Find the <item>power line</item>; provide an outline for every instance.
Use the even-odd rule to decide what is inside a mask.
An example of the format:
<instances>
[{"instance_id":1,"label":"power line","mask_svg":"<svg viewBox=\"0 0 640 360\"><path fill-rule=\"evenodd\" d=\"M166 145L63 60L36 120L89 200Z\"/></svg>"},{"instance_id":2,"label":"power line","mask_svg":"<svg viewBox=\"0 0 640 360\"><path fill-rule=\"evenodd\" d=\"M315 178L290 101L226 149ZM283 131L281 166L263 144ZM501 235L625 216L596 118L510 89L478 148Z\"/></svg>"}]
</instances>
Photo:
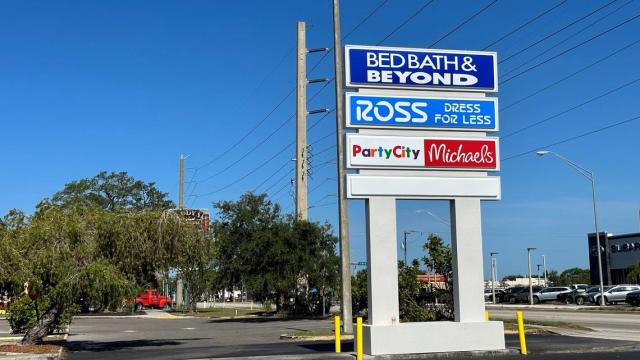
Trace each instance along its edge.
<instances>
[{"instance_id":1,"label":"power line","mask_svg":"<svg viewBox=\"0 0 640 360\"><path fill-rule=\"evenodd\" d=\"M435 46L440 42L454 33L465 25L476 17L483 13L486 10L492 6L496 3L497 3L497 0L493 0L484 7L473 14L457 26L445 34L429 46L429 47L433 47Z\"/></svg>"},{"instance_id":2,"label":"power line","mask_svg":"<svg viewBox=\"0 0 640 360\"><path fill-rule=\"evenodd\" d=\"M539 40L531 44L511 55L498 62L501 63L505 62L527 50L531 48L565 30L569 28L579 22L585 19L598 12L614 3L614 2L618 0L613 0L608 3L575 20L561 28L551 33Z\"/></svg>"},{"instance_id":3,"label":"power line","mask_svg":"<svg viewBox=\"0 0 640 360\"><path fill-rule=\"evenodd\" d=\"M503 84L520 76L551 61L592 41L635 20L640 17L640 13L631 18L624 21L584 41L551 57L516 74L507 79L502 81L502 85Z\"/></svg>"},{"instance_id":4,"label":"power line","mask_svg":"<svg viewBox=\"0 0 640 360\"><path fill-rule=\"evenodd\" d=\"M275 181L274 184L273 184L263 191L263 192L267 193L281 181L287 176L288 176L293 173L294 168L292 168L282 176Z\"/></svg>"},{"instance_id":5,"label":"power line","mask_svg":"<svg viewBox=\"0 0 640 360\"><path fill-rule=\"evenodd\" d=\"M383 0L377 7L370 11L371 12L367 15L357 24L345 35L342 38L342 40L345 40L364 24L367 21L375 14L385 5L387 4L389 0Z\"/></svg>"},{"instance_id":6,"label":"power line","mask_svg":"<svg viewBox=\"0 0 640 360\"><path fill-rule=\"evenodd\" d=\"M253 189L253 192L256 192L260 187L266 183L271 179L278 173L288 165L290 164L290 161L285 161L282 166L279 168L263 181Z\"/></svg>"},{"instance_id":7,"label":"power line","mask_svg":"<svg viewBox=\"0 0 640 360\"><path fill-rule=\"evenodd\" d=\"M530 94L519 99L505 107L501 108L501 111L504 111L539 94L560 83L578 74L583 72L592 67L610 58L631 47L634 46L640 42L640 39L634 41L631 43L624 46L586 66L538 90Z\"/></svg>"},{"instance_id":8,"label":"power line","mask_svg":"<svg viewBox=\"0 0 640 360\"><path fill-rule=\"evenodd\" d=\"M529 25L533 23L552 11L566 3L569 0L562 0L557 4L541 13L533 18L509 32L504 35L483 48L482 50L485 50L517 32Z\"/></svg>"},{"instance_id":9,"label":"power line","mask_svg":"<svg viewBox=\"0 0 640 360\"><path fill-rule=\"evenodd\" d=\"M377 7L372 10L357 24L345 35L343 36L341 40L345 40L351 35L365 23L385 5L390 0L383 0ZM332 46L330 49L323 54L315 65L310 69L309 74L311 74L320 64L334 49Z\"/></svg>"},{"instance_id":10,"label":"power line","mask_svg":"<svg viewBox=\"0 0 640 360\"><path fill-rule=\"evenodd\" d=\"M552 143L529 150L524 152L509 156L500 160L503 162L529 154L530 154L541 149L548 148L565 143L581 138L601 132L615 127L629 123L635 121L640 120L640 115L632 118L625 120L603 127L590 131L571 137Z\"/></svg>"},{"instance_id":11,"label":"power line","mask_svg":"<svg viewBox=\"0 0 640 360\"><path fill-rule=\"evenodd\" d=\"M539 121L521 128L503 136L501 136L502 141L503 140L510 137L530 129L536 126L540 125L553 119L577 109L592 102L607 96L620 90L624 88L632 85L640 81L640 77L636 78L636 79L617 87L602 94L591 98L579 104Z\"/></svg>"},{"instance_id":12,"label":"power line","mask_svg":"<svg viewBox=\"0 0 640 360\"><path fill-rule=\"evenodd\" d=\"M632 0L628 0L627 2L604 15L600 17L594 21L586 25L579 30L568 36L564 39L558 42L552 46L539 53L532 57L528 60L516 66L507 72L501 75L504 77L524 67L528 64L555 49L559 46L572 39L583 32L590 29L598 23L612 15L628 5L634 1Z\"/></svg>"},{"instance_id":13,"label":"power line","mask_svg":"<svg viewBox=\"0 0 640 360\"><path fill-rule=\"evenodd\" d=\"M422 6L416 11L407 18L395 28L386 36L383 39L376 43L376 45L380 45L385 41L396 33L400 30L414 18L427 8L428 6L432 4L434 0L430 0Z\"/></svg>"},{"instance_id":14,"label":"power line","mask_svg":"<svg viewBox=\"0 0 640 360\"><path fill-rule=\"evenodd\" d=\"M256 150L273 137L277 133L290 121L296 116L293 114L286 119L274 130L263 139L246 152L237 160L231 163L221 170L210 176L200 181L201 184L216 177L220 175L240 163L239 160L245 158ZM308 101L312 101L322 90L326 88L326 84L318 90ZM328 111L325 115L330 113L332 111Z\"/></svg>"}]
</instances>

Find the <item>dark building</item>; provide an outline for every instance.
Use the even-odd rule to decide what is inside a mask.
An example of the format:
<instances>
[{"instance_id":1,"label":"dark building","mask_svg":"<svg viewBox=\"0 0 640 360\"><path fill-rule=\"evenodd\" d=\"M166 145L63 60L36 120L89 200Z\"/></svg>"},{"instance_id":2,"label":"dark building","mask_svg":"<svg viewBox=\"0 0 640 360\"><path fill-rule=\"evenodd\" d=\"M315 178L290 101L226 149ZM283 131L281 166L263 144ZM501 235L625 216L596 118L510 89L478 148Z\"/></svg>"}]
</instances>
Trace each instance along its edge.
<instances>
[{"instance_id":1,"label":"dark building","mask_svg":"<svg viewBox=\"0 0 640 360\"><path fill-rule=\"evenodd\" d=\"M600 236L603 279L605 285L612 285L628 283L627 276L629 267L640 264L640 233L635 233L616 235L608 234L601 231ZM592 284L599 284L596 237L594 233L588 234L590 272ZM638 282L637 278L633 283Z\"/></svg>"}]
</instances>

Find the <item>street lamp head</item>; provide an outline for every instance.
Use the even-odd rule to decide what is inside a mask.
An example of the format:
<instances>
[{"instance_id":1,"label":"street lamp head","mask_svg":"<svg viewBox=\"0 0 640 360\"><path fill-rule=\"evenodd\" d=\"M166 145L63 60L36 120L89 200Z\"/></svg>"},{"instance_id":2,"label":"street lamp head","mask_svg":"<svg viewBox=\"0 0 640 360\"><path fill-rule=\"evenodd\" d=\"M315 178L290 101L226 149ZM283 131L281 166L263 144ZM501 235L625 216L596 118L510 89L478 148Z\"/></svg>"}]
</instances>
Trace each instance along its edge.
<instances>
[{"instance_id":1,"label":"street lamp head","mask_svg":"<svg viewBox=\"0 0 640 360\"><path fill-rule=\"evenodd\" d=\"M530 247L526 249L529 251L536 250L536 248Z\"/></svg>"},{"instance_id":2,"label":"street lamp head","mask_svg":"<svg viewBox=\"0 0 640 360\"><path fill-rule=\"evenodd\" d=\"M543 150L539 151L538 151L535 153L539 156L543 156L549 153L549 151Z\"/></svg>"}]
</instances>

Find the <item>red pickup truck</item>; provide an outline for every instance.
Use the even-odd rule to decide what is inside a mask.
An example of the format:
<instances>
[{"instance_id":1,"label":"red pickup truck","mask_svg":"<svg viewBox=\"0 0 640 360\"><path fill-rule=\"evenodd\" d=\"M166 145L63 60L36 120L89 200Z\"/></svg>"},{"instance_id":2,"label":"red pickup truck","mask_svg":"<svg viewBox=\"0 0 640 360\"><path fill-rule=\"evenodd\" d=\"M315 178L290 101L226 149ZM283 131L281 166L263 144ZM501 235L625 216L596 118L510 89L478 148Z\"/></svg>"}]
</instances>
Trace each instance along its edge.
<instances>
[{"instance_id":1,"label":"red pickup truck","mask_svg":"<svg viewBox=\"0 0 640 360\"><path fill-rule=\"evenodd\" d=\"M159 295L157 290L146 289L143 294L139 296L134 299L135 305L138 310L145 307L150 308L170 309L172 302L171 298Z\"/></svg>"}]
</instances>

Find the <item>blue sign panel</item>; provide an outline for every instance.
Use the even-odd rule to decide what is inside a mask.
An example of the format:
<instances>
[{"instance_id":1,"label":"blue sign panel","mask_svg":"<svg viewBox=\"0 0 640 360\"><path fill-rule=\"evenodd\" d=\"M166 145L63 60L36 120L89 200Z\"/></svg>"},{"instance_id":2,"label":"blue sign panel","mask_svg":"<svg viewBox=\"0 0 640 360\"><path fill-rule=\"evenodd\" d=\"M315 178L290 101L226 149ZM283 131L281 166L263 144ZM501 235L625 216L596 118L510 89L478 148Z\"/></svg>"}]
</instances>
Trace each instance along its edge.
<instances>
[{"instance_id":1,"label":"blue sign panel","mask_svg":"<svg viewBox=\"0 0 640 360\"><path fill-rule=\"evenodd\" d=\"M349 46L345 46L345 70L346 86L353 87L401 88L422 89L441 89L473 91L497 91L497 58L495 52L486 52L420 49L361 46Z\"/></svg>"},{"instance_id":2,"label":"blue sign panel","mask_svg":"<svg viewBox=\"0 0 640 360\"><path fill-rule=\"evenodd\" d=\"M356 93L347 93L345 97L347 127L394 128L418 128L487 131L498 131L498 113L497 98L445 98L406 96L377 95L368 95Z\"/></svg>"}]
</instances>

